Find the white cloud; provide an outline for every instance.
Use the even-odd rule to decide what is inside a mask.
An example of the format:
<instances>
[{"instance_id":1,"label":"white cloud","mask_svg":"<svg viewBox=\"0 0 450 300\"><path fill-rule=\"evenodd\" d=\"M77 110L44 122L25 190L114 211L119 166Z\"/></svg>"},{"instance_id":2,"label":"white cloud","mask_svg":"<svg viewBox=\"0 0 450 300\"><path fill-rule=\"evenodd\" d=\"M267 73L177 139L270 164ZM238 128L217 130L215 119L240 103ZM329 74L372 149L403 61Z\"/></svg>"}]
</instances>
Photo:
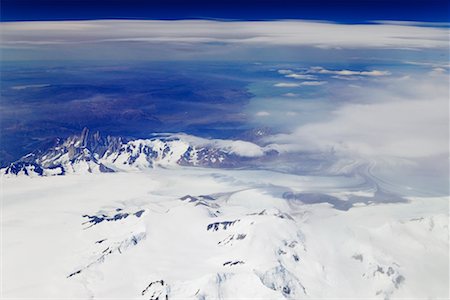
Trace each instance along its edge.
<instances>
[{"instance_id":1,"label":"white cloud","mask_svg":"<svg viewBox=\"0 0 450 300\"><path fill-rule=\"evenodd\" d=\"M223 149L227 150L231 153L233 153L239 156L246 157L259 157L263 155L264 155L264 151L262 148L255 144L245 141L240 140L236 140L234 141L227 141L220 145Z\"/></svg>"},{"instance_id":2,"label":"white cloud","mask_svg":"<svg viewBox=\"0 0 450 300\"><path fill-rule=\"evenodd\" d=\"M263 117L270 116L270 113L266 111L260 111L255 114L255 115L259 117Z\"/></svg>"},{"instance_id":3,"label":"white cloud","mask_svg":"<svg viewBox=\"0 0 450 300\"><path fill-rule=\"evenodd\" d=\"M319 86L327 83L327 81L303 81L305 82L295 83L283 82L274 84L275 87L280 87L285 88L305 86Z\"/></svg>"},{"instance_id":4,"label":"white cloud","mask_svg":"<svg viewBox=\"0 0 450 300\"><path fill-rule=\"evenodd\" d=\"M29 85L23 85L15 86L11 87L11 89L16 90L23 90L33 88L39 88L48 87L51 85L49 84L33 84Z\"/></svg>"},{"instance_id":5,"label":"white cloud","mask_svg":"<svg viewBox=\"0 0 450 300\"><path fill-rule=\"evenodd\" d=\"M277 71L279 72L277 73L284 75L288 74L292 74L293 72L292 70L286 69L281 69Z\"/></svg>"},{"instance_id":6,"label":"white cloud","mask_svg":"<svg viewBox=\"0 0 450 300\"><path fill-rule=\"evenodd\" d=\"M276 87L282 87L282 88L286 87L290 88L288 87L298 87L301 85L297 83L293 83L281 82L282 83L277 83L273 85Z\"/></svg>"},{"instance_id":7,"label":"white cloud","mask_svg":"<svg viewBox=\"0 0 450 300\"><path fill-rule=\"evenodd\" d=\"M299 74L293 73L285 76L285 77L290 78L298 79L303 80L316 80L317 78L318 77L313 75L307 74Z\"/></svg>"},{"instance_id":8,"label":"white cloud","mask_svg":"<svg viewBox=\"0 0 450 300\"><path fill-rule=\"evenodd\" d=\"M133 42L150 43L214 43L218 42L232 44L311 46L325 48L370 48L411 49L448 48L448 29L410 25L384 24L341 24L306 21L263 21L254 22L250 21L228 22L197 20L164 21L150 20L97 20L95 21L58 21L24 22L8 22L2 23L2 46L15 45L49 45L87 43Z\"/></svg>"},{"instance_id":9,"label":"white cloud","mask_svg":"<svg viewBox=\"0 0 450 300\"><path fill-rule=\"evenodd\" d=\"M364 104L350 103L338 108L324 121L305 124L298 127L292 133L276 135L268 138L267 142L280 151L294 152L299 151L327 152L332 151L342 156L353 157L363 157L369 159L381 157L390 157L410 159L448 155L449 149L449 129L448 76L444 75L427 81L421 79L406 79L393 81L388 79L379 89L360 88L356 97L367 97Z\"/></svg>"},{"instance_id":10,"label":"white cloud","mask_svg":"<svg viewBox=\"0 0 450 300\"><path fill-rule=\"evenodd\" d=\"M432 67L435 68L450 69L450 64L449 62L443 63L442 62L440 63L422 62L405 61L402 63L408 64L415 65Z\"/></svg>"},{"instance_id":11,"label":"white cloud","mask_svg":"<svg viewBox=\"0 0 450 300\"><path fill-rule=\"evenodd\" d=\"M299 95L295 93L286 93L284 94L283 95L283 96L288 97L295 97Z\"/></svg>"},{"instance_id":12,"label":"white cloud","mask_svg":"<svg viewBox=\"0 0 450 300\"><path fill-rule=\"evenodd\" d=\"M443 75L447 73L447 70L445 68L439 67L435 67L437 68L433 68L428 74L431 76L439 76Z\"/></svg>"},{"instance_id":13,"label":"white cloud","mask_svg":"<svg viewBox=\"0 0 450 300\"><path fill-rule=\"evenodd\" d=\"M171 136L175 137L187 142L191 145L198 147L212 146L242 157L259 157L264 155L264 149L254 143L240 140L207 139L195 136L184 134L176 134Z\"/></svg>"},{"instance_id":14,"label":"white cloud","mask_svg":"<svg viewBox=\"0 0 450 300\"><path fill-rule=\"evenodd\" d=\"M348 76L334 75L336 76L332 76L332 78L343 80L352 81L359 80L363 78L359 76Z\"/></svg>"},{"instance_id":15,"label":"white cloud","mask_svg":"<svg viewBox=\"0 0 450 300\"><path fill-rule=\"evenodd\" d=\"M300 85L307 86L319 86L327 83L327 81L303 81L305 82L301 82Z\"/></svg>"},{"instance_id":16,"label":"white cloud","mask_svg":"<svg viewBox=\"0 0 450 300\"><path fill-rule=\"evenodd\" d=\"M361 76L386 76L392 74L388 71L381 71L377 70L365 71L342 70L329 70L322 67L314 67L310 68L309 72L321 74L331 74L341 76L356 76L354 75Z\"/></svg>"}]
</instances>

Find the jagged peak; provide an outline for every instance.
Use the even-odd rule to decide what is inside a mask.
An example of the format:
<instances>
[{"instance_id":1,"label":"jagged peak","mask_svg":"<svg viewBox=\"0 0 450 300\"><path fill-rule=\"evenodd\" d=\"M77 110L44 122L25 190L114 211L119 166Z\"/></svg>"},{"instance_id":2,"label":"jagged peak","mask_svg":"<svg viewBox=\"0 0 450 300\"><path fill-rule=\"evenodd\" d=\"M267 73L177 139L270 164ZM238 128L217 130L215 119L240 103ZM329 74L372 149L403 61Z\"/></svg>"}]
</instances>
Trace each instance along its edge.
<instances>
[{"instance_id":1,"label":"jagged peak","mask_svg":"<svg viewBox=\"0 0 450 300\"><path fill-rule=\"evenodd\" d=\"M140 139L126 140L121 137L109 136L103 137L99 131L92 132L87 128L83 128L80 134L73 135L64 140L59 139L57 145L41 153L32 153L25 156L20 160L12 164L14 170L21 167L24 162L36 165L44 170L49 169L62 168L62 173L93 172L107 172L134 169L152 168L156 166L177 166L228 167L242 167L245 162L257 157L265 156L266 150L253 143L239 140L221 140L215 139L211 140L183 134L168 134L155 136L149 139ZM44 175L47 173L42 171L40 175Z\"/></svg>"}]
</instances>

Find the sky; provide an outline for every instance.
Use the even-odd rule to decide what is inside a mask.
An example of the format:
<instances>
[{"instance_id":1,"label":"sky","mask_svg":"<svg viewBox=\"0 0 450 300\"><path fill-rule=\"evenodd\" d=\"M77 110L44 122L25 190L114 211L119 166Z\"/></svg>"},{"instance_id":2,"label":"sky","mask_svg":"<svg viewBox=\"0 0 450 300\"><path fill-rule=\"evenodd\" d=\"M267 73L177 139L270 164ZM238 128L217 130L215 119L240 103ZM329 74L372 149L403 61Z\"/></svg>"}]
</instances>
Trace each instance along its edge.
<instances>
[{"instance_id":1,"label":"sky","mask_svg":"<svg viewBox=\"0 0 450 300\"><path fill-rule=\"evenodd\" d=\"M111 0L2 0L1 21L52 20L78 20L101 19L215 19L238 20L267 20L290 19L325 20L343 23L359 23L374 20L393 20L412 21L449 22L449 2L445 0L307 0L281 0L210 1L196 0L192 1L172 0L159 1L131 0L125 1Z\"/></svg>"}]
</instances>

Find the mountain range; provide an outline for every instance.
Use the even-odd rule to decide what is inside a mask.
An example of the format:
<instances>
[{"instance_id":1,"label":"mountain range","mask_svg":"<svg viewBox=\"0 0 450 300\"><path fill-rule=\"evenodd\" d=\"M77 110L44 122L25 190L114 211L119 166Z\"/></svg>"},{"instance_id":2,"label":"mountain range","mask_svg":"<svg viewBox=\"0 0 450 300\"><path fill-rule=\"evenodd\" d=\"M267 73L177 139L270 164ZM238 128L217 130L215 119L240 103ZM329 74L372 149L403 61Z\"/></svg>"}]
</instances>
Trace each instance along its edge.
<instances>
[{"instance_id":1,"label":"mountain range","mask_svg":"<svg viewBox=\"0 0 450 300\"><path fill-rule=\"evenodd\" d=\"M98 131L92 132L85 127L80 134L71 136L66 139L55 139L54 145L46 150L37 150L26 155L2 170L5 175L49 176L56 175L62 175L70 173L93 173L116 172L150 168L157 166L167 167L176 165L185 166L232 168L242 167L258 159L278 156L277 152L273 150L265 150L252 142L237 140L209 140L184 134L162 135L149 139L142 139L128 140L122 137L110 136L102 136ZM264 134L259 131L254 135Z\"/></svg>"}]
</instances>

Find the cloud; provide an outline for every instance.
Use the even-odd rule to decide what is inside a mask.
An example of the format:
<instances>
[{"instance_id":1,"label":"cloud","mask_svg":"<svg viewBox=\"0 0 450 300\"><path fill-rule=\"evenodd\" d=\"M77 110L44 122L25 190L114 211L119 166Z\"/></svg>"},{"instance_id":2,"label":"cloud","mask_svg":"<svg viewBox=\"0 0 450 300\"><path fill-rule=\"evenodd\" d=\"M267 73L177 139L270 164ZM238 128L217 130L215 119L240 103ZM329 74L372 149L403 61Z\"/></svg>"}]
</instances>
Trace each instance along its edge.
<instances>
[{"instance_id":1,"label":"cloud","mask_svg":"<svg viewBox=\"0 0 450 300\"><path fill-rule=\"evenodd\" d=\"M431 22L411 21L407 21L387 20L374 20L376 21L372 21L372 23L381 24L396 25L407 26L411 26L438 27L450 27L450 22Z\"/></svg>"},{"instance_id":2,"label":"cloud","mask_svg":"<svg viewBox=\"0 0 450 300\"><path fill-rule=\"evenodd\" d=\"M306 82L301 82L300 85L305 86L318 86L323 85L327 83L327 81L304 81Z\"/></svg>"},{"instance_id":3,"label":"cloud","mask_svg":"<svg viewBox=\"0 0 450 300\"><path fill-rule=\"evenodd\" d=\"M288 69L281 69L277 71L278 73L284 75L293 73L293 71Z\"/></svg>"},{"instance_id":4,"label":"cloud","mask_svg":"<svg viewBox=\"0 0 450 300\"><path fill-rule=\"evenodd\" d=\"M336 110L334 119L328 122L315 124L309 124L297 129L288 139L303 141L305 145L316 147L323 151L331 150L341 152L351 153L366 156L392 156L408 158L446 154L448 142L446 134L447 130L446 125L447 112L442 110L446 106L442 101L434 100L427 103L421 101L409 102L410 101L367 105L353 105Z\"/></svg>"},{"instance_id":5,"label":"cloud","mask_svg":"<svg viewBox=\"0 0 450 300\"><path fill-rule=\"evenodd\" d=\"M281 87L283 88L288 87L286 88L294 87L298 87L301 85L297 83L293 83L281 82L282 83L277 83L273 85L276 87Z\"/></svg>"},{"instance_id":6,"label":"cloud","mask_svg":"<svg viewBox=\"0 0 450 300\"><path fill-rule=\"evenodd\" d=\"M32 84L30 85L20 85L11 87L11 89L16 90L22 90L34 88L39 88L48 87L51 85L49 84Z\"/></svg>"},{"instance_id":7,"label":"cloud","mask_svg":"<svg viewBox=\"0 0 450 300\"><path fill-rule=\"evenodd\" d=\"M334 75L336 76L332 76L332 78L343 80L352 81L359 80L363 78L360 76L348 76Z\"/></svg>"},{"instance_id":8,"label":"cloud","mask_svg":"<svg viewBox=\"0 0 450 300\"><path fill-rule=\"evenodd\" d=\"M275 87L289 88L291 87L310 86L319 86L327 83L327 81L306 81L298 83L293 83L283 82L274 84Z\"/></svg>"},{"instance_id":9,"label":"cloud","mask_svg":"<svg viewBox=\"0 0 450 300\"><path fill-rule=\"evenodd\" d=\"M304 80L316 80L317 78L318 77L313 75L307 74L300 74L292 73L294 74L289 74L284 77L297 79Z\"/></svg>"},{"instance_id":10,"label":"cloud","mask_svg":"<svg viewBox=\"0 0 450 300\"><path fill-rule=\"evenodd\" d=\"M266 111L260 111L255 114L255 115L259 117L263 117L270 116L270 113Z\"/></svg>"},{"instance_id":11,"label":"cloud","mask_svg":"<svg viewBox=\"0 0 450 300\"><path fill-rule=\"evenodd\" d=\"M309 72L313 73L324 74L331 74L341 76L377 76L375 77L382 76L386 76L392 74L388 71L381 71L377 70L365 71L341 70L329 70L322 67L313 67L309 69Z\"/></svg>"},{"instance_id":12,"label":"cloud","mask_svg":"<svg viewBox=\"0 0 450 300\"><path fill-rule=\"evenodd\" d=\"M428 74L431 76L439 76L447 73L447 70L445 68L439 67L435 67L437 68L433 68Z\"/></svg>"},{"instance_id":13,"label":"cloud","mask_svg":"<svg viewBox=\"0 0 450 300\"><path fill-rule=\"evenodd\" d=\"M229 22L198 20L161 21L155 20L97 20L95 21L57 21L23 22L2 22L2 47L14 45L52 45L90 43L125 43L129 42L144 43L174 43L203 44L214 43L260 45L303 46L310 46L324 48L345 48L424 49L437 48L448 49L448 28L417 26L413 24L342 24L306 21L243 21Z\"/></svg>"},{"instance_id":14,"label":"cloud","mask_svg":"<svg viewBox=\"0 0 450 300\"><path fill-rule=\"evenodd\" d=\"M283 96L288 97L295 97L299 95L295 93L286 93L284 94L283 95Z\"/></svg>"},{"instance_id":15,"label":"cloud","mask_svg":"<svg viewBox=\"0 0 450 300\"><path fill-rule=\"evenodd\" d=\"M402 63L407 64L421 66L439 67L446 68L450 68L450 63L437 63L421 61L402 61Z\"/></svg>"},{"instance_id":16,"label":"cloud","mask_svg":"<svg viewBox=\"0 0 450 300\"><path fill-rule=\"evenodd\" d=\"M236 155L243 157L259 157L264 155L265 153L263 148L251 142L239 140L210 139L200 138L200 137L184 134L176 134L171 136L175 137L187 142L191 145L198 147L202 147L211 146Z\"/></svg>"},{"instance_id":17,"label":"cloud","mask_svg":"<svg viewBox=\"0 0 450 300\"><path fill-rule=\"evenodd\" d=\"M448 156L449 152L449 119L448 112L449 108L447 83L449 75L442 75L426 81L422 78L398 80L391 82L387 80L378 88L361 87L355 96L368 99L360 99L360 103L348 103L334 110L325 121L318 121L301 125L290 133L272 136L266 140L275 149L282 152L290 152L307 151L327 153L332 152L344 157L374 159L382 157L409 159L415 159L427 157Z\"/></svg>"}]
</instances>

